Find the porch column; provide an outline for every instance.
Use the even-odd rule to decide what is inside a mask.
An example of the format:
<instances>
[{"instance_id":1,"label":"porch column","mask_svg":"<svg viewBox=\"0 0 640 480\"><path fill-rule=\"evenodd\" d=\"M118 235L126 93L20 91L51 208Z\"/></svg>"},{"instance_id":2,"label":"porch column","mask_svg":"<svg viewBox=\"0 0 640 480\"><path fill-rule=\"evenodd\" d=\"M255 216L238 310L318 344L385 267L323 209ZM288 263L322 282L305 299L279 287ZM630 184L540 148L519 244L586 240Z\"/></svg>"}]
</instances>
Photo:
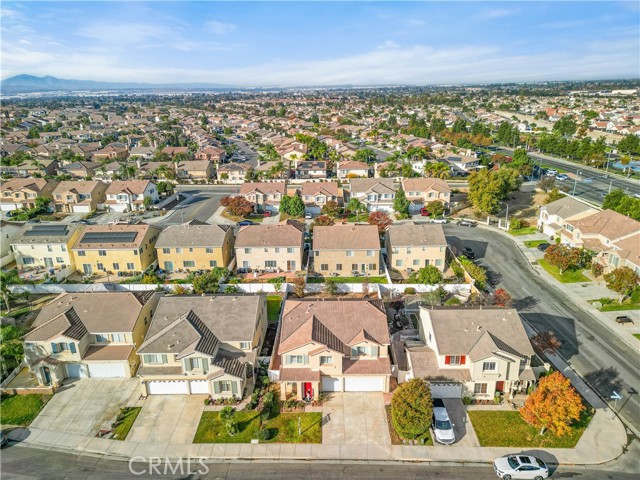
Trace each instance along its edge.
<instances>
[{"instance_id":1,"label":"porch column","mask_svg":"<svg viewBox=\"0 0 640 480\"><path fill-rule=\"evenodd\" d=\"M285 399L286 401L286 382L280 382L280 399L284 401Z\"/></svg>"}]
</instances>

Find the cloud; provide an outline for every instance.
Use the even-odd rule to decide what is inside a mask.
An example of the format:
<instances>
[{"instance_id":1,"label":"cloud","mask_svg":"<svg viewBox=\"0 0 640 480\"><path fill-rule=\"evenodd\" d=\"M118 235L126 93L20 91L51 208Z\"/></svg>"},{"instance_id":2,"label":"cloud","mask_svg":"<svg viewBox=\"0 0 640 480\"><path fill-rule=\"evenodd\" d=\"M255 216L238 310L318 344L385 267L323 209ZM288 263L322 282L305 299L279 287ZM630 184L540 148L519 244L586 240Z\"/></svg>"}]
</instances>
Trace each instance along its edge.
<instances>
[{"instance_id":1,"label":"cloud","mask_svg":"<svg viewBox=\"0 0 640 480\"><path fill-rule=\"evenodd\" d=\"M205 27L216 34L221 35L227 34L233 31L238 27L233 24L213 20L206 22Z\"/></svg>"},{"instance_id":2,"label":"cloud","mask_svg":"<svg viewBox=\"0 0 640 480\"><path fill-rule=\"evenodd\" d=\"M476 14L474 17L479 20L490 20L502 18L509 16L516 15L520 11L516 9L485 9Z\"/></svg>"}]
</instances>

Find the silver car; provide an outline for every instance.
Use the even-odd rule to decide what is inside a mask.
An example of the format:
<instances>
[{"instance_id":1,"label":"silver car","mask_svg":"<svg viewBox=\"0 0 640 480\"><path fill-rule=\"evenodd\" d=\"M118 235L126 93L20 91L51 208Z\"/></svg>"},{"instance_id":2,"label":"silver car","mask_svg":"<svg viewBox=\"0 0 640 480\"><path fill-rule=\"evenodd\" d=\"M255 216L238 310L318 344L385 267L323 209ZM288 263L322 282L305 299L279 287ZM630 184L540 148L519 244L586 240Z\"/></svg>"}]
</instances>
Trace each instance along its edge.
<instances>
[{"instance_id":1,"label":"silver car","mask_svg":"<svg viewBox=\"0 0 640 480\"><path fill-rule=\"evenodd\" d=\"M437 442L445 445L452 445L455 441L454 425L450 421L447 410L444 406L434 406L433 411L433 421L432 425L434 433L435 439Z\"/></svg>"},{"instance_id":2,"label":"silver car","mask_svg":"<svg viewBox=\"0 0 640 480\"><path fill-rule=\"evenodd\" d=\"M546 479L549 475L549 470L544 461L536 457L525 455L518 455L514 454L498 458L494 462L494 469L498 477L504 480L514 480L518 479L537 480Z\"/></svg>"}]
</instances>

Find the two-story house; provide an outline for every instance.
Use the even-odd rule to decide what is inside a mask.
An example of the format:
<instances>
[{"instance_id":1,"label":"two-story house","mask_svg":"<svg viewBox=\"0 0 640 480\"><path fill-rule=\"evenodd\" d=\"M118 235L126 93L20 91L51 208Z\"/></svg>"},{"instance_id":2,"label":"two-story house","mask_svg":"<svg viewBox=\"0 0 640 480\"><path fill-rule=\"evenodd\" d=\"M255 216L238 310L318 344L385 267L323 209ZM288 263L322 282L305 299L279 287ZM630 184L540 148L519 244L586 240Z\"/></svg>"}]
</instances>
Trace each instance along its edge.
<instances>
[{"instance_id":1,"label":"two-story house","mask_svg":"<svg viewBox=\"0 0 640 480\"><path fill-rule=\"evenodd\" d=\"M254 204L254 211L259 212L270 211L274 213L278 212L282 198L287 192L285 182L248 182L242 184L239 191L239 195L244 197L248 201Z\"/></svg>"},{"instance_id":2,"label":"two-story house","mask_svg":"<svg viewBox=\"0 0 640 480\"><path fill-rule=\"evenodd\" d=\"M353 178L350 183L349 198L356 198L364 204L368 211L372 212L376 211L393 212L393 204L398 186L391 178Z\"/></svg>"},{"instance_id":3,"label":"two-story house","mask_svg":"<svg viewBox=\"0 0 640 480\"><path fill-rule=\"evenodd\" d=\"M315 226L313 230L313 270L325 276L349 276L360 274L379 275L381 271L381 250L380 239L377 226L360 224L337 224L330 226Z\"/></svg>"},{"instance_id":4,"label":"two-story house","mask_svg":"<svg viewBox=\"0 0 640 480\"><path fill-rule=\"evenodd\" d=\"M388 392L391 373L389 354L390 341L385 310L381 300L355 299L288 300L284 303L280 333L276 341L270 366L270 370L276 374L280 385L281 399L316 399L320 392Z\"/></svg>"},{"instance_id":5,"label":"two-story house","mask_svg":"<svg viewBox=\"0 0 640 480\"><path fill-rule=\"evenodd\" d=\"M212 162L208 160L189 160L191 161L171 162L177 178L183 179L202 180L208 180L212 178L215 170Z\"/></svg>"},{"instance_id":6,"label":"two-story house","mask_svg":"<svg viewBox=\"0 0 640 480\"><path fill-rule=\"evenodd\" d=\"M184 224L169 226L160 233L156 244L156 248L159 267L168 272L173 272L179 269L190 270L207 270L217 267L227 267L231 262L234 251L234 240L233 227L229 225L213 224L193 220Z\"/></svg>"},{"instance_id":7,"label":"two-story house","mask_svg":"<svg viewBox=\"0 0 640 480\"><path fill-rule=\"evenodd\" d=\"M94 176L101 164L99 162L83 161L77 161L58 167L57 171L59 175L68 175L76 179L84 179L89 178Z\"/></svg>"},{"instance_id":8,"label":"two-story house","mask_svg":"<svg viewBox=\"0 0 640 480\"><path fill-rule=\"evenodd\" d=\"M74 259L71 253L71 248L81 233L82 227L74 223L65 224L57 222L51 223L25 224L21 233L12 241L11 245L18 269L23 269L35 267L41 267L61 269L68 267L74 268Z\"/></svg>"},{"instance_id":9,"label":"two-story house","mask_svg":"<svg viewBox=\"0 0 640 480\"><path fill-rule=\"evenodd\" d=\"M337 177L341 179L354 178L369 178L369 167L367 163L351 160L346 161L338 162L336 169Z\"/></svg>"},{"instance_id":10,"label":"two-story house","mask_svg":"<svg viewBox=\"0 0 640 480\"><path fill-rule=\"evenodd\" d=\"M240 184L244 183L247 174L252 169L251 165L250 165L233 162L219 165L217 169L217 178L219 182L230 184Z\"/></svg>"},{"instance_id":11,"label":"two-story house","mask_svg":"<svg viewBox=\"0 0 640 480\"><path fill-rule=\"evenodd\" d=\"M407 199L411 202L409 209L412 214L418 212L428 203L434 201L439 201L448 209L451 198L451 190L446 181L441 179L433 178L410 178L402 180L402 186Z\"/></svg>"},{"instance_id":12,"label":"two-story house","mask_svg":"<svg viewBox=\"0 0 640 480\"><path fill-rule=\"evenodd\" d=\"M268 322L265 297L261 295L215 295L187 296L169 295L161 298L143 344L138 348L138 354L141 358L141 366L138 373L143 395L156 394L204 394L216 398L243 397L253 389L254 367L265 337Z\"/></svg>"},{"instance_id":13,"label":"two-story house","mask_svg":"<svg viewBox=\"0 0 640 480\"><path fill-rule=\"evenodd\" d=\"M36 377L39 384L59 387L63 380L90 377L113 378L128 378L134 375L139 363L135 348L141 344L156 306L161 296L160 292L102 292L98 293L63 293L41 309L33 324L32 329L23 337L25 358L31 372Z\"/></svg>"},{"instance_id":14,"label":"two-story house","mask_svg":"<svg viewBox=\"0 0 640 480\"><path fill-rule=\"evenodd\" d=\"M301 161L297 163L295 170L296 178L301 179L322 179L327 178L327 162L320 160L316 160L312 161Z\"/></svg>"},{"instance_id":15,"label":"two-story house","mask_svg":"<svg viewBox=\"0 0 640 480\"><path fill-rule=\"evenodd\" d=\"M483 168L480 163L480 159L476 157L469 156L463 155L452 155L445 158L446 161L457 168L460 172L465 173L469 173L480 168Z\"/></svg>"},{"instance_id":16,"label":"two-story house","mask_svg":"<svg viewBox=\"0 0 640 480\"><path fill-rule=\"evenodd\" d=\"M17 177L43 177L47 175L54 175L58 167L58 161L44 157L37 157L33 159L28 159L19 165L4 165L0 166L0 173L6 175Z\"/></svg>"},{"instance_id":17,"label":"two-story house","mask_svg":"<svg viewBox=\"0 0 640 480\"><path fill-rule=\"evenodd\" d=\"M295 272L303 269L304 241L304 226L294 221L287 221L276 224L262 225L250 225L241 227L237 234L235 244L236 266L241 272L255 271L278 272Z\"/></svg>"},{"instance_id":18,"label":"two-story house","mask_svg":"<svg viewBox=\"0 0 640 480\"><path fill-rule=\"evenodd\" d=\"M84 181L61 181L55 188L52 193L54 206L57 212L76 213L88 213L97 209L99 205L103 204L106 198L107 185L101 181L89 180Z\"/></svg>"},{"instance_id":19,"label":"two-story house","mask_svg":"<svg viewBox=\"0 0 640 480\"><path fill-rule=\"evenodd\" d=\"M35 200L39 197L51 199L53 190L57 187L58 181L50 181L40 178L14 178L0 183L0 210L5 211L10 211L20 209L28 209L35 208Z\"/></svg>"},{"instance_id":20,"label":"two-story house","mask_svg":"<svg viewBox=\"0 0 640 480\"><path fill-rule=\"evenodd\" d=\"M387 231L385 240L389 266L408 275L424 267L431 265L443 272L446 266L447 244L442 224L426 224L404 223L391 225Z\"/></svg>"},{"instance_id":21,"label":"two-story house","mask_svg":"<svg viewBox=\"0 0 640 480\"><path fill-rule=\"evenodd\" d=\"M604 264L605 273L613 269L621 267L627 267L632 269L636 274L640 275L640 232L636 234L614 242L608 251L604 251L601 257L601 264Z\"/></svg>"},{"instance_id":22,"label":"two-story house","mask_svg":"<svg viewBox=\"0 0 640 480\"><path fill-rule=\"evenodd\" d=\"M223 162L226 156L225 150L217 147L212 146L208 146L195 153L194 158L198 160L207 160L211 161L215 163L219 163Z\"/></svg>"},{"instance_id":23,"label":"two-story house","mask_svg":"<svg viewBox=\"0 0 640 480\"><path fill-rule=\"evenodd\" d=\"M300 190L300 195L305 205L305 212L314 215L320 214L323 206L327 204L327 202L332 201L342 204L342 200L339 188L337 182L304 182Z\"/></svg>"},{"instance_id":24,"label":"two-story house","mask_svg":"<svg viewBox=\"0 0 640 480\"><path fill-rule=\"evenodd\" d=\"M553 238L563 229L565 224L591 215L598 212L599 210L591 206L572 197L566 196L565 197L540 207L538 222L537 226L545 234Z\"/></svg>"},{"instance_id":25,"label":"two-story house","mask_svg":"<svg viewBox=\"0 0 640 480\"><path fill-rule=\"evenodd\" d=\"M114 181L109 184L106 193L106 198L105 205L109 211L120 212L125 212L143 209L145 198L149 198L152 205L158 202L158 193L157 186L149 180L127 180L125 181Z\"/></svg>"},{"instance_id":26,"label":"two-story house","mask_svg":"<svg viewBox=\"0 0 640 480\"><path fill-rule=\"evenodd\" d=\"M427 378L431 383L432 396L436 398L460 398L464 396L485 399L493 399L496 392L510 393L525 390L538 379L530 361L535 355L521 319L516 309L494 308L436 308L420 306L419 341L407 344L405 349L408 374L406 378Z\"/></svg>"},{"instance_id":27,"label":"two-story house","mask_svg":"<svg viewBox=\"0 0 640 480\"><path fill-rule=\"evenodd\" d=\"M85 275L89 275L101 272L111 272L117 276L121 272L143 272L150 266L155 263L157 258L155 245L161 229L157 227L142 223L136 224L92 225L87 226L74 244L71 249L76 270Z\"/></svg>"}]
</instances>

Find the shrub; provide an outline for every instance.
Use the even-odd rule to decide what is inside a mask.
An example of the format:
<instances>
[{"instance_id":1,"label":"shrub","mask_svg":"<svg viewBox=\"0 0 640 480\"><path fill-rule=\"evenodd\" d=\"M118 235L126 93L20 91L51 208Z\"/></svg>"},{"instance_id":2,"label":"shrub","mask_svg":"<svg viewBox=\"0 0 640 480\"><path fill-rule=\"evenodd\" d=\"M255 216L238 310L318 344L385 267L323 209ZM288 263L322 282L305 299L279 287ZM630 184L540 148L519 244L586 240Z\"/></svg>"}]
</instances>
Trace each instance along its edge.
<instances>
[{"instance_id":1,"label":"shrub","mask_svg":"<svg viewBox=\"0 0 640 480\"><path fill-rule=\"evenodd\" d=\"M402 437L410 439L414 439L423 434L428 430L431 421L433 409L433 404L430 390L425 380L419 378L415 378L400 385L395 392L391 401L391 414L393 424L398 434Z\"/></svg>"},{"instance_id":2,"label":"shrub","mask_svg":"<svg viewBox=\"0 0 640 480\"><path fill-rule=\"evenodd\" d=\"M405 287L404 294L407 295L413 295L417 293L417 290L413 287L407 287L406 289Z\"/></svg>"},{"instance_id":3,"label":"shrub","mask_svg":"<svg viewBox=\"0 0 640 480\"><path fill-rule=\"evenodd\" d=\"M237 422L233 420L229 420L225 422L225 427L229 436L235 436L238 432L239 430Z\"/></svg>"},{"instance_id":4,"label":"shrub","mask_svg":"<svg viewBox=\"0 0 640 480\"><path fill-rule=\"evenodd\" d=\"M447 300L444 304L446 306L453 306L460 305L461 303L461 302L458 298L454 296Z\"/></svg>"},{"instance_id":5,"label":"shrub","mask_svg":"<svg viewBox=\"0 0 640 480\"><path fill-rule=\"evenodd\" d=\"M467 396L463 397L462 401L464 405L471 405L473 401L471 397L465 397Z\"/></svg>"},{"instance_id":6,"label":"shrub","mask_svg":"<svg viewBox=\"0 0 640 480\"><path fill-rule=\"evenodd\" d=\"M595 278L596 277L600 277L603 273L603 266L598 263L592 263L591 267L591 271Z\"/></svg>"},{"instance_id":7,"label":"shrub","mask_svg":"<svg viewBox=\"0 0 640 480\"><path fill-rule=\"evenodd\" d=\"M258 440L263 441L268 441L271 437L271 430L267 428L262 428L258 431L257 436Z\"/></svg>"},{"instance_id":8,"label":"shrub","mask_svg":"<svg viewBox=\"0 0 640 480\"><path fill-rule=\"evenodd\" d=\"M333 296L337 295L338 291L338 286L336 281L332 278L326 278L325 281L324 292L331 296Z\"/></svg>"},{"instance_id":9,"label":"shrub","mask_svg":"<svg viewBox=\"0 0 640 480\"><path fill-rule=\"evenodd\" d=\"M464 278L464 270L463 268L458 261L455 261L450 264L452 270L456 276L456 277L460 278Z\"/></svg>"},{"instance_id":10,"label":"shrub","mask_svg":"<svg viewBox=\"0 0 640 480\"><path fill-rule=\"evenodd\" d=\"M234 418L235 414L235 410L233 407L227 406L220 411L220 418L224 420L230 420Z\"/></svg>"},{"instance_id":11,"label":"shrub","mask_svg":"<svg viewBox=\"0 0 640 480\"><path fill-rule=\"evenodd\" d=\"M173 289L173 294L178 295L183 295L190 294L192 290L182 285L177 284L179 285L174 286Z\"/></svg>"},{"instance_id":12,"label":"shrub","mask_svg":"<svg viewBox=\"0 0 640 480\"><path fill-rule=\"evenodd\" d=\"M518 230L524 228L528 226L527 222L519 218L512 217L510 220L509 224L509 228L512 230Z\"/></svg>"},{"instance_id":13,"label":"shrub","mask_svg":"<svg viewBox=\"0 0 640 480\"><path fill-rule=\"evenodd\" d=\"M224 289L224 293L228 294L237 293L241 290L235 285L227 285Z\"/></svg>"},{"instance_id":14,"label":"shrub","mask_svg":"<svg viewBox=\"0 0 640 480\"><path fill-rule=\"evenodd\" d=\"M502 397L500 393L496 392L494 396L494 404L498 405L502 403Z\"/></svg>"},{"instance_id":15,"label":"shrub","mask_svg":"<svg viewBox=\"0 0 640 480\"><path fill-rule=\"evenodd\" d=\"M294 292L298 298L304 298L306 285L303 277L297 277L293 280L293 284Z\"/></svg>"}]
</instances>

